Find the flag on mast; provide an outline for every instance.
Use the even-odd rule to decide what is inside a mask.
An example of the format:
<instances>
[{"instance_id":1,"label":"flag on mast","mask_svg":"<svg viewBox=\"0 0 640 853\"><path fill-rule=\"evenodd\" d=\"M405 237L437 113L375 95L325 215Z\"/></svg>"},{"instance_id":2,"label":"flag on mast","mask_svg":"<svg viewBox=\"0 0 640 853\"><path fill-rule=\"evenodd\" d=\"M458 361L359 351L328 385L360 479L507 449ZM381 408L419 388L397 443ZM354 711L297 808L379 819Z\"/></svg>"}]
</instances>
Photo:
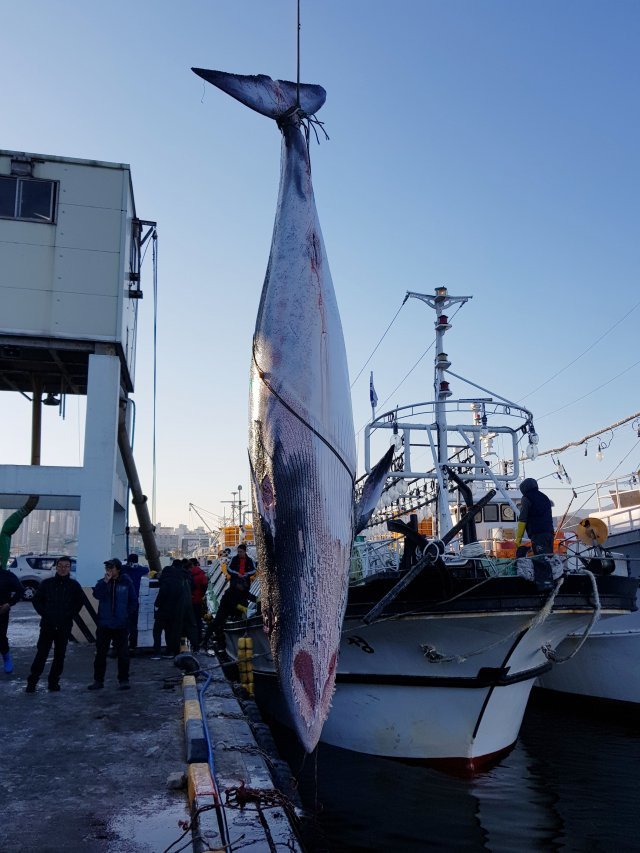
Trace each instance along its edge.
<instances>
[{"instance_id":1,"label":"flag on mast","mask_svg":"<svg viewBox=\"0 0 640 853\"><path fill-rule=\"evenodd\" d=\"M377 406L378 398L375 390L373 376L373 370L370 373L370 402L373 409Z\"/></svg>"}]
</instances>

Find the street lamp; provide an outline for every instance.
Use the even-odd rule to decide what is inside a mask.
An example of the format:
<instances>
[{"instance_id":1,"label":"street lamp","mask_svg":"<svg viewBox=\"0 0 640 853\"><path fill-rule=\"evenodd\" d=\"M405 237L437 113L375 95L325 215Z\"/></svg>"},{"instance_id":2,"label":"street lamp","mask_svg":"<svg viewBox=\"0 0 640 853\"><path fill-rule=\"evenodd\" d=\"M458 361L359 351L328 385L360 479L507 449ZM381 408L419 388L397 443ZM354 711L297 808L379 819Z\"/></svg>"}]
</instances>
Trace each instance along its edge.
<instances>
[{"instance_id":1,"label":"street lamp","mask_svg":"<svg viewBox=\"0 0 640 853\"><path fill-rule=\"evenodd\" d=\"M237 490L238 488L238 523L239 527L242 527L242 509L241 511L242 503L241 497L242 489L242 485L238 485Z\"/></svg>"}]
</instances>

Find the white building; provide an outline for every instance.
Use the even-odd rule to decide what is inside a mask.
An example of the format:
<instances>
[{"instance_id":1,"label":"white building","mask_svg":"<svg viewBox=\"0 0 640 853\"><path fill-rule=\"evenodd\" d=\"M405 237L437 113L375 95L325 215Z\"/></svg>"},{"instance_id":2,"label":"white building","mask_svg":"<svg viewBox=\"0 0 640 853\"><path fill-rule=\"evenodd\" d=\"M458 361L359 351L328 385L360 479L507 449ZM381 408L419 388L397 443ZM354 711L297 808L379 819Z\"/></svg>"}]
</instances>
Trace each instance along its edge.
<instances>
[{"instance_id":1,"label":"white building","mask_svg":"<svg viewBox=\"0 0 640 853\"><path fill-rule=\"evenodd\" d=\"M134 389L137 313L139 304L141 243L153 233L155 224L137 219L129 165L0 150L0 391L22 393L32 398L32 464L0 466L0 507L18 508L29 494L41 495L38 509L79 509L78 578L83 583L93 581L96 568L108 555L123 556L127 484L117 442L119 412ZM53 402L68 394L87 395L83 466L40 466L40 402Z\"/></svg>"}]
</instances>

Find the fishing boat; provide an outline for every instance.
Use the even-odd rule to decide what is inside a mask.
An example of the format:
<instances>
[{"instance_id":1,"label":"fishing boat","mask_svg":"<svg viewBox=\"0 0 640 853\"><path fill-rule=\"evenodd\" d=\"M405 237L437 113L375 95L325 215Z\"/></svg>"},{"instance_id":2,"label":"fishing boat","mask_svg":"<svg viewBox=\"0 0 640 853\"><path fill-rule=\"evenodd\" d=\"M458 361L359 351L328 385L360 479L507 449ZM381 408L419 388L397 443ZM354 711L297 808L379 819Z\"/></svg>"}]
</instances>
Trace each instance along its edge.
<instances>
[{"instance_id":1,"label":"fishing boat","mask_svg":"<svg viewBox=\"0 0 640 853\"><path fill-rule=\"evenodd\" d=\"M374 415L365 430L365 467L369 470L381 447L393 445L396 452L384 493L363 537L355 543L347 608L341 636L334 697L320 739L335 746L374 755L426 762L446 769L474 772L494 762L515 744L533 683L552 668L560 643L571 634L589 632L598 618L604 623L634 611L637 581L621 574L607 574L607 565L595 558L586 566L562 553L543 561L518 560L504 529L517 518L522 445L527 459L537 456L538 440L531 411L454 373L443 342L450 325L447 309L471 298L450 296L443 286L432 295L408 293L435 310L434 400ZM246 657L244 637L253 638L253 681L258 702L285 725L288 717L259 612L245 620L227 623L226 652L233 658ZM481 395L453 399L449 377L465 381Z\"/></svg>"},{"instance_id":2,"label":"fishing boat","mask_svg":"<svg viewBox=\"0 0 640 853\"><path fill-rule=\"evenodd\" d=\"M621 552L633 562L632 573L640 576L640 480L637 472L631 472L627 476L596 483L595 488L598 509L593 511L590 516L603 522L607 526L608 534L606 541L607 548L613 551Z\"/></svg>"},{"instance_id":3,"label":"fishing boat","mask_svg":"<svg viewBox=\"0 0 640 853\"><path fill-rule=\"evenodd\" d=\"M636 666L640 649L640 609L631 614L595 625L576 658L574 653L582 639L573 633L560 644L558 651L564 663L539 678L538 686L547 692L605 701L622 707L640 704L640 672ZM640 492L637 473L633 472L623 477L594 484L598 508L577 526L575 546L568 546L580 560L605 559L611 571L618 575L640 578Z\"/></svg>"}]
</instances>

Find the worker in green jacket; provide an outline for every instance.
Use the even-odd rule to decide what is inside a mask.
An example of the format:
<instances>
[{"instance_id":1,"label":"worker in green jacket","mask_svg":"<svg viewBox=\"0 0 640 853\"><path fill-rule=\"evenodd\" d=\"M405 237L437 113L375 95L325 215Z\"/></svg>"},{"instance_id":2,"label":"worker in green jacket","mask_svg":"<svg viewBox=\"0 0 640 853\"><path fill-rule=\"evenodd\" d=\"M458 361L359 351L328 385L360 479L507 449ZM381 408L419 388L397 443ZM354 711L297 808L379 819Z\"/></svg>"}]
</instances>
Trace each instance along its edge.
<instances>
[{"instance_id":1,"label":"worker in green jacket","mask_svg":"<svg viewBox=\"0 0 640 853\"><path fill-rule=\"evenodd\" d=\"M13 670L13 661L7 637L10 608L20 600L24 590L17 577L11 572L6 569L10 554L10 547L12 535L17 531L25 517L35 508L39 500L38 496L30 496L23 506L8 517L0 530L0 572L4 573L0 581L0 631L0 651L2 655L4 672L10 674Z\"/></svg>"}]
</instances>

